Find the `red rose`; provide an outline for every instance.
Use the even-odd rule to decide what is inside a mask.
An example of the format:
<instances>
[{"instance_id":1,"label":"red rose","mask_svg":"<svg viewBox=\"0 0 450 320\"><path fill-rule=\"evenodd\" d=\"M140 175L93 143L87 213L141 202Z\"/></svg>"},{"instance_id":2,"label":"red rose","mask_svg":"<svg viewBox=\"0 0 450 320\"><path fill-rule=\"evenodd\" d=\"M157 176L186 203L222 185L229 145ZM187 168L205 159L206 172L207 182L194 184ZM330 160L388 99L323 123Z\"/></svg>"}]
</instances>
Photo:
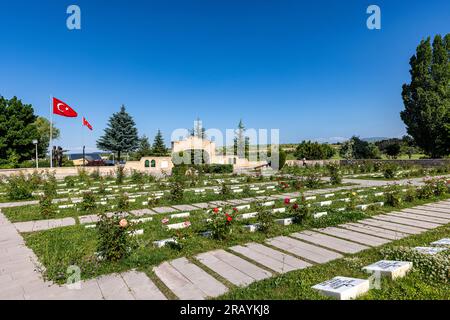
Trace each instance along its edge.
<instances>
[{"instance_id":1,"label":"red rose","mask_svg":"<svg viewBox=\"0 0 450 320\"><path fill-rule=\"evenodd\" d=\"M226 214L227 222L231 222L232 221L232 217L230 215Z\"/></svg>"},{"instance_id":2,"label":"red rose","mask_svg":"<svg viewBox=\"0 0 450 320\"><path fill-rule=\"evenodd\" d=\"M220 210L218 208L214 208L213 211L215 213L216 213Z\"/></svg>"},{"instance_id":3,"label":"red rose","mask_svg":"<svg viewBox=\"0 0 450 320\"><path fill-rule=\"evenodd\" d=\"M287 204L285 205L290 204L290 199L289 198L285 198L284 200L284 204Z\"/></svg>"},{"instance_id":4,"label":"red rose","mask_svg":"<svg viewBox=\"0 0 450 320\"><path fill-rule=\"evenodd\" d=\"M293 207L295 210L298 209L298 205L296 202L293 206Z\"/></svg>"},{"instance_id":5,"label":"red rose","mask_svg":"<svg viewBox=\"0 0 450 320\"><path fill-rule=\"evenodd\" d=\"M233 208L233 211L237 212L239 210L237 208Z\"/></svg>"}]
</instances>

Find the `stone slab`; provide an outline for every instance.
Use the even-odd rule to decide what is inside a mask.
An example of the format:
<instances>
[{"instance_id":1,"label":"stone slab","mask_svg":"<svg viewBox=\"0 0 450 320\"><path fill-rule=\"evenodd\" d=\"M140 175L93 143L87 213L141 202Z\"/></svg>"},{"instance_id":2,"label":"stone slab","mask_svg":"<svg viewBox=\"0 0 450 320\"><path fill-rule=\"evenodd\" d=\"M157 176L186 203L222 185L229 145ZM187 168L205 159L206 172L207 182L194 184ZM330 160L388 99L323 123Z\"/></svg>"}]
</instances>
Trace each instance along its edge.
<instances>
[{"instance_id":1,"label":"stone slab","mask_svg":"<svg viewBox=\"0 0 450 320\"><path fill-rule=\"evenodd\" d=\"M400 278L405 276L407 272L411 269L413 265L412 262L404 261L381 260L377 262L362 268L363 270L376 276L387 277L393 280L397 278Z\"/></svg>"},{"instance_id":2,"label":"stone slab","mask_svg":"<svg viewBox=\"0 0 450 320\"><path fill-rule=\"evenodd\" d=\"M405 209L400 212L410 213L414 214L427 216L436 217L443 219L450 220L450 214L442 213L434 211L420 209L408 208L410 209Z\"/></svg>"},{"instance_id":3,"label":"stone slab","mask_svg":"<svg viewBox=\"0 0 450 320\"><path fill-rule=\"evenodd\" d=\"M333 236L338 237L355 242L363 244L369 246L377 246L385 244L391 241L385 239L366 234L344 229L334 227L330 227L317 230L321 232Z\"/></svg>"},{"instance_id":4,"label":"stone slab","mask_svg":"<svg viewBox=\"0 0 450 320\"><path fill-rule=\"evenodd\" d=\"M216 297L225 293L228 291L228 288L209 274L200 268L183 257L181 258L170 261L170 264L179 272L184 276L198 288L202 291L209 297Z\"/></svg>"},{"instance_id":5,"label":"stone slab","mask_svg":"<svg viewBox=\"0 0 450 320\"><path fill-rule=\"evenodd\" d=\"M301 258L317 263L325 263L332 260L337 259L342 257L342 255L336 252L316 246L297 240L284 236L281 236L266 240L266 241L270 245L288 252L293 254Z\"/></svg>"},{"instance_id":6,"label":"stone slab","mask_svg":"<svg viewBox=\"0 0 450 320\"><path fill-rule=\"evenodd\" d=\"M207 203L195 203L197 204L192 204L192 206L193 206L200 209L206 209L211 207L213 206Z\"/></svg>"},{"instance_id":7,"label":"stone slab","mask_svg":"<svg viewBox=\"0 0 450 320\"><path fill-rule=\"evenodd\" d=\"M230 248L231 250L240 254L274 271L279 273L283 273L299 269L305 268L312 265L308 263L296 258L262 245L254 243L250 243L242 246L235 246Z\"/></svg>"},{"instance_id":8,"label":"stone slab","mask_svg":"<svg viewBox=\"0 0 450 320\"><path fill-rule=\"evenodd\" d=\"M169 207L156 207L151 209L157 213L161 214L162 213L170 213L178 211L179 210Z\"/></svg>"},{"instance_id":9,"label":"stone slab","mask_svg":"<svg viewBox=\"0 0 450 320\"><path fill-rule=\"evenodd\" d=\"M104 298L107 300L134 300L134 298L130 291L128 287L120 275L116 274L112 274L108 275L102 276L96 279L96 280Z\"/></svg>"},{"instance_id":10,"label":"stone slab","mask_svg":"<svg viewBox=\"0 0 450 320\"><path fill-rule=\"evenodd\" d=\"M172 207L180 211L191 211L198 210L199 208L192 205L173 205Z\"/></svg>"},{"instance_id":11,"label":"stone slab","mask_svg":"<svg viewBox=\"0 0 450 320\"><path fill-rule=\"evenodd\" d=\"M179 299L184 300L202 300L208 296L201 290L191 282L182 274L168 262L164 262L158 266L153 268L154 273Z\"/></svg>"},{"instance_id":12,"label":"stone slab","mask_svg":"<svg viewBox=\"0 0 450 320\"><path fill-rule=\"evenodd\" d=\"M369 280L365 279L351 278L338 276L330 280L323 282L312 287L313 289L318 290L322 294L340 300L347 300L354 299L368 292L370 288Z\"/></svg>"},{"instance_id":13,"label":"stone slab","mask_svg":"<svg viewBox=\"0 0 450 320\"><path fill-rule=\"evenodd\" d=\"M291 236L314 244L344 253L351 253L351 254L359 252L363 250L368 249L368 247L360 244L344 240L330 236L311 231L302 231L304 232L293 233Z\"/></svg>"},{"instance_id":14,"label":"stone slab","mask_svg":"<svg viewBox=\"0 0 450 320\"><path fill-rule=\"evenodd\" d=\"M416 214L407 213L403 212L390 212L389 215L401 218L405 218L414 220L418 220L424 222L429 222L438 224L442 225L447 223L450 222L450 219L445 219L434 217Z\"/></svg>"},{"instance_id":15,"label":"stone slab","mask_svg":"<svg viewBox=\"0 0 450 320\"><path fill-rule=\"evenodd\" d=\"M235 285L240 286L245 286L255 281L253 278L233 267L222 261L209 252L196 255L196 259L209 268L227 280Z\"/></svg>"},{"instance_id":16,"label":"stone slab","mask_svg":"<svg viewBox=\"0 0 450 320\"><path fill-rule=\"evenodd\" d=\"M365 220L360 220L359 223L372 226L379 227L385 229L402 232L403 233L414 234L418 234L423 232L424 230L419 228L413 227L385 221L373 219L363 219Z\"/></svg>"},{"instance_id":17,"label":"stone slab","mask_svg":"<svg viewBox=\"0 0 450 320\"><path fill-rule=\"evenodd\" d=\"M450 238L445 238L441 239L437 241L432 242L431 245L438 246L450 246Z\"/></svg>"},{"instance_id":18,"label":"stone slab","mask_svg":"<svg viewBox=\"0 0 450 320\"><path fill-rule=\"evenodd\" d=\"M130 212L132 215L140 217L141 216L149 215L153 215L158 214L154 211L146 208L142 209L132 210Z\"/></svg>"},{"instance_id":19,"label":"stone slab","mask_svg":"<svg viewBox=\"0 0 450 320\"><path fill-rule=\"evenodd\" d=\"M397 223L415 227L425 229L429 229L436 228L440 226L439 224L423 222L416 220L409 219L405 218L400 218L387 214L385 215L377 215L372 217L375 219L380 220Z\"/></svg>"},{"instance_id":20,"label":"stone slab","mask_svg":"<svg viewBox=\"0 0 450 320\"><path fill-rule=\"evenodd\" d=\"M165 300L167 299L164 295L152 281L143 273L132 270L121 274L121 276L130 290L133 297L137 300Z\"/></svg>"},{"instance_id":21,"label":"stone slab","mask_svg":"<svg viewBox=\"0 0 450 320\"><path fill-rule=\"evenodd\" d=\"M201 254L196 257L199 261L232 283L239 286L247 285L255 281L261 280L270 277L271 273L256 266L245 260L223 250L216 250Z\"/></svg>"},{"instance_id":22,"label":"stone slab","mask_svg":"<svg viewBox=\"0 0 450 320\"><path fill-rule=\"evenodd\" d=\"M414 247L415 250L423 254L435 255L436 254L447 250L447 248L439 247Z\"/></svg>"},{"instance_id":23,"label":"stone slab","mask_svg":"<svg viewBox=\"0 0 450 320\"><path fill-rule=\"evenodd\" d=\"M398 240L408 236L410 235L402 232L388 230L372 226L355 223L346 223L348 224L339 225L339 227L358 232L363 233L390 240Z\"/></svg>"}]
</instances>

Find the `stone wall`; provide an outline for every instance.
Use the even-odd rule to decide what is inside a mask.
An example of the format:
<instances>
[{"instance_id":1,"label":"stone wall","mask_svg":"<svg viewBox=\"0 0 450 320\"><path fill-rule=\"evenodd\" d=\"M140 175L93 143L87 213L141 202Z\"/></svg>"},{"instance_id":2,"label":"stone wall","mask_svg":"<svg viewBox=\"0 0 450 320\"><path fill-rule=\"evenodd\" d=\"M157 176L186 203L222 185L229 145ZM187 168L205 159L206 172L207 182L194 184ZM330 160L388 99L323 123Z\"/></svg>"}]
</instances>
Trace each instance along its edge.
<instances>
[{"instance_id":1,"label":"stone wall","mask_svg":"<svg viewBox=\"0 0 450 320\"><path fill-rule=\"evenodd\" d=\"M307 166L313 166L317 164L322 166L331 163L338 163L342 165L351 164L359 164L366 163L371 161L385 163L391 163L399 165L409 165L418 166L431 167L445 165L450 165L450 159L420 159L410 160L388 159L384 160L376 159L362 159L360 160L306 160ZM292 166L302 166L303 164L302 160L287 160L285 165Z\"/></svg>"}]
</instances>

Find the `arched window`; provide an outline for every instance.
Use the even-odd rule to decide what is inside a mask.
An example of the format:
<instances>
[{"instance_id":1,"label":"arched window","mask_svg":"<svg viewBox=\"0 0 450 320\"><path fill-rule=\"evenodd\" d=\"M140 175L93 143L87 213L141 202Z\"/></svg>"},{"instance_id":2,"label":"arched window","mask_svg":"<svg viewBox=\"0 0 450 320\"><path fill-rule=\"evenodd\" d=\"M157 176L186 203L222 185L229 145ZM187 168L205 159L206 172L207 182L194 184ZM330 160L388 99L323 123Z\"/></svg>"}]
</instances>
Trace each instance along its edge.
<instances>
[{"instance_id":1,"label":"arched window","mask_svg":"<svg viewBox=\"0 0 450 320\"><path fill-rule=\"evenodd\" d=\"M145 166L147 169L150 165L150 164L149 160L145 160Z\"/></svg>"},{"instance_id":2,"label":"arched window","mask_svg":"<svg viewBox=\"0 0 450 320\"><path fill-rule=\"evenodd\" d=\"M153 158L153 160L151 160L151 167L154 168L156 167L156 162Z\"/></svg>"}]
</instances>

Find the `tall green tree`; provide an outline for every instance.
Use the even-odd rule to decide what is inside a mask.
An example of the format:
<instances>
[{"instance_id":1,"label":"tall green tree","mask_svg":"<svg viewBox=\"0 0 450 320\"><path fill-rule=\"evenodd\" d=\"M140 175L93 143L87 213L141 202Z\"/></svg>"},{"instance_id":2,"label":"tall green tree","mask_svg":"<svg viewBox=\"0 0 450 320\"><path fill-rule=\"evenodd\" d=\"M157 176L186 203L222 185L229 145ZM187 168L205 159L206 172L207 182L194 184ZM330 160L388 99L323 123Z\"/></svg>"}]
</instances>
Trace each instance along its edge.
<instances>
[{"instance_id":1,"label":"tall green tree","mask_svg":"<svg viewBox=\"0 0 450 320\"><path fill-rule=\"evenodd\" d=\"M378 148L374 143L370 143L366 141L360 139L359 137L353 136L352 138L345 142L341 145L340 154L343 158L348 159L380 159L380 152Z\"/></svg>"},{"instance_id":2,"label":"tall green tree","mask_svg":"<svg viewBox=\"0 0 450 320\"><path fill-rule=\"evenodd\" d=\"M163 137L162 132L158 129L157 133L154 139L154 141L152 147L152 154L162 156L167 154L167 149L165 145Z\"/></svg>"},{"instance_id":3,"label":"tall green tree","mask_svg":"<svg viewBox=\"0 0 450 320\"><path fill-rule=\"evenodd\" d=\"M137 154L138 158L149 156L152 154L152 149L147 136L145 135L143 135L139 140L138 148L137 150Z\"/></svg>"},{"instance_id":4,"label":"tall green tree","mask_svg":"<svg viewBox=\"0 0 450 320\"><path fill-rule=\"evenodd\" d=\"M34 156L35 148L32 141L39 138L39 134L36 128L35 122L37 118L31 104L24 104L16 96L9 100L0 95L0 159L7 159L13 162L17 162L33 158Z\"/></svg>"},{"instance_id":5,"label":"tall green tree","mask_svg":"<svg viewBox=\"0 0 450 320\"><path fill-rule=\"evenodd\" d=\"M97 140L97 147L102 150L117 152L117 160L120 161L122 153L135 151L138 147L139 142L138 133L135 123L132 117L127 113L124 105L122 105L120 111L112 115L109 120L108 126L104 131L104 135Z\"/></svg>"},{"instance_id":6,"label":"tall green tree","mask_svg":"<svg viewBox=\"0 0 450 320\"><path fill-rule=\"evenodd\" d=\"M242 118L239 122L237 129L235 131L234 146L233 144L234 150L234 155L236 155L240 158L249 158L250 146L250 144L249 137L245 136L245 127L243 123Z\"/></svg>"},{"instance_id":7,"label":"tall green tree","mask_svg":"<svg viewBox=\"0 0 450 320\"><path fill-rule=\"evenodd\" d=\"M45 156L48 151L50 140L50 122L47 118L39 116L38 116L35 122L35 125L39 136L37 140L38 140L38 152L40 156ZM53 124L52 133L52 139L58 139L60 136L60 131L57 127L56 129L54 122Z\"/></svg>"},{"instance_id":8,"label":"tall green tree","mask_svg":"<svg viewBox=\"0 0 450 320\"><path fill-rule=\"evenodd\" d=\"M300 160L304 158L308 160L317 160L330 159L335 153L335 149L328 144L321 144L317 142L305 141L304 139L296 148L294 154L297 159Z\"/></svg>"},{"instance_id":9,"label":"tall green tree","mask_svg":"<svg viewBox=\"0 0 450 320\"><path fill-rule=\"evenodd\" d=\"M402 96L405 108L401 113L401 118L406 125L408 134L413 137L417 145L425 151L425 153L432 157L441 157L450 154L450 33L443 38L439 35L435 36L431 46L430 38L421 41L416 50L416 54L410 59L410 68L411 82L403 85Z\"/></svg>"}]
</instances>

